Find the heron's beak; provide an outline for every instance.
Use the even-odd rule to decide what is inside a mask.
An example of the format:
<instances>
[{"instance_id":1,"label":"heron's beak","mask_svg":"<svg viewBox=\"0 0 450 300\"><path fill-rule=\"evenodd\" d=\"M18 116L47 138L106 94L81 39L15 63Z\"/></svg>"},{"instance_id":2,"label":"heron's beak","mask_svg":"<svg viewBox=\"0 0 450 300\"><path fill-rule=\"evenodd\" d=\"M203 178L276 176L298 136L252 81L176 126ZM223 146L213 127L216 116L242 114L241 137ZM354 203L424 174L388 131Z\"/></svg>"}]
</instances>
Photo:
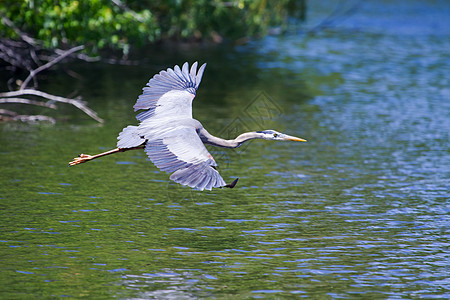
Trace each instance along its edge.
<instances>
[{"instance_id":1,"label":"heron's beak","mask_svg":"<svg viewBox=\"0 0 450 300\"><path fill-rule=\"evenodd\" d=\"M307 140L297 137L286 135L287 136L283 139L291 141L303 142L307 142Z\"/></svg>"}]
</instances>

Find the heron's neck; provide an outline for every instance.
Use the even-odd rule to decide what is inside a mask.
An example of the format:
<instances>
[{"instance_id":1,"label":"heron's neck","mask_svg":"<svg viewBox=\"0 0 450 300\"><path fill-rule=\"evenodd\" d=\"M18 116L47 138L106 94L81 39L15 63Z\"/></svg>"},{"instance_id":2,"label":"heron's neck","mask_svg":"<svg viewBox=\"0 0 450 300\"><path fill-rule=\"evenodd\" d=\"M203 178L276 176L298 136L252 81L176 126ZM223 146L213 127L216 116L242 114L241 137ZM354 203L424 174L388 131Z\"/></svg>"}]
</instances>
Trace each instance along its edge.
<instances>
[{"instance_id":1,"label":"heron's neck","mask_svg":"<svg viewBox=\"0 0 450 300\"><path fill-rule=\"evenodd\" d=\"M238 144L239 145L235 147L238 147L243 143L249 140L254 139L263 139L263 138L260 133L256 132L246 132L241 134L233 140L230 140Z\"/></svg>"},{"instance_id":2,"label":"heron's neck","mask_svg":"<svg viewBox=\"0 0 450 300\"><path fill-rule=\"evenodd\" d=\"M263 138L260 133L256 132L248 132L241 134L237 137L235 139L227 140L217 137L214 136L210 134L205 130L201 136L203 142L209 144L216 146L228 148L237 148L243 143L249 140L254 139Z\"/></svg>"}]
</instances>

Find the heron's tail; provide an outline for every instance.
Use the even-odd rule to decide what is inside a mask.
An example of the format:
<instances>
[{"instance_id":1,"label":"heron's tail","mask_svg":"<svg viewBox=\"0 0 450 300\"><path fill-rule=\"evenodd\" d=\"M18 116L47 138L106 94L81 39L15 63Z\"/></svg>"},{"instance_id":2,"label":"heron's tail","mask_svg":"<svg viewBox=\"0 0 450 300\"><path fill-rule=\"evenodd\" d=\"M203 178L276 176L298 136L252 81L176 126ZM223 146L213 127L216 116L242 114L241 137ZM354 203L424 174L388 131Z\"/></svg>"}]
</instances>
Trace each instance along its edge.
<instances>
[{"instance_id":1,"label":"heron's tail","mask_svg":"<svg viewBox=\"0 0 450 300\"><path fill-rule=\"evenodd\" d=\"M125 148L130 148L137 147L143 144L146 140L140 136L137 132L137 130L138 126L132 126L130 125L123 129L121 133L119 134L118 138L117 147L122 149Z\"/></svg>"}]
</instances>

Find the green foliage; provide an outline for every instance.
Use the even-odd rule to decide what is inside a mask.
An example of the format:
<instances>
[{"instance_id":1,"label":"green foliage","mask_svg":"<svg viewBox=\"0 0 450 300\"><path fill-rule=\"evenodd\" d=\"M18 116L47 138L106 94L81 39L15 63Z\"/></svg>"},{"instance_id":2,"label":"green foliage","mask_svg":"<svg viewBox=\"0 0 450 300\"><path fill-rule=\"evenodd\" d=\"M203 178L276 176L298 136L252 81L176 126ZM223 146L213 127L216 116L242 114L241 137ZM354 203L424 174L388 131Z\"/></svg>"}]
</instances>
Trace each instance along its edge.
<instances>
[{"instance_id":1,"label":"green foliage","mask_svg":"<svg viewBox=\"0 0 450 300\"><path fill-rule=\"evenodd\" d=\"M288 8L292 6L292 2L298 2L303 0L283 0L279 1L259 0L238 0L234 1L208 0L113 0L3 0L0 6L0 13L12 21L17 28L35 38L42 41L44 47L51 49L59 47L61 48L78 44L84 44L90 53L96 53L102 49L118 49L127 54L131 45L140 46L163 39L174 38L192 39L197 38L209 39L216 36L234 39L265 34L270 26L280 26L286 21L288 14ZM17 33L3 23L0 26L0 34L6 38L18 38Z\"/></svg>"}]
</instances>

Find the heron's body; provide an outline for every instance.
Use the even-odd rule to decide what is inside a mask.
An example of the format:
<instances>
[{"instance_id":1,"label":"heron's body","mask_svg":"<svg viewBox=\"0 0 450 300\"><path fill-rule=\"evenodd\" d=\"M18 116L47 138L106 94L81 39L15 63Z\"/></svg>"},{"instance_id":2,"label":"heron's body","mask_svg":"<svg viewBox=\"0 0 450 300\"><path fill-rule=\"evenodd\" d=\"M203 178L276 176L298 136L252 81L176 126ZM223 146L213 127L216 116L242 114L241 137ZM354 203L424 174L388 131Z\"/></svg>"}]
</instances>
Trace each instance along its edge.
<instances>
[{"instance_id":1,"label":"heron's body","mask_svg":"<svg viewBox=\"0 0 450 300\"><path fill-rule=\"evenodd\" d=\"M82 154L69 164L74 165L88 161L102 156L134 149L144 149L150 159L160 170L173 174L169 178L174 181L200 190L221 187L234 187L236 179L231 185L227 185L216 169L217 164L204 145L205 144L228 148L238 148L242 143L251 139L306 141L302 139L270 130L243 133L233 140L226 140L213 136L203 127L201 123L192 117L192 103L201 80L206 63L202 65L197 72L197 63L193 63L190 72L186 62L181 70L177 65L174 69L162 71L151 79L134 106L135 111L144 110L135 117L141 122L138 126L129 125L119 135L116 149L93 156Z\"/></svg>"}]
</instances>

